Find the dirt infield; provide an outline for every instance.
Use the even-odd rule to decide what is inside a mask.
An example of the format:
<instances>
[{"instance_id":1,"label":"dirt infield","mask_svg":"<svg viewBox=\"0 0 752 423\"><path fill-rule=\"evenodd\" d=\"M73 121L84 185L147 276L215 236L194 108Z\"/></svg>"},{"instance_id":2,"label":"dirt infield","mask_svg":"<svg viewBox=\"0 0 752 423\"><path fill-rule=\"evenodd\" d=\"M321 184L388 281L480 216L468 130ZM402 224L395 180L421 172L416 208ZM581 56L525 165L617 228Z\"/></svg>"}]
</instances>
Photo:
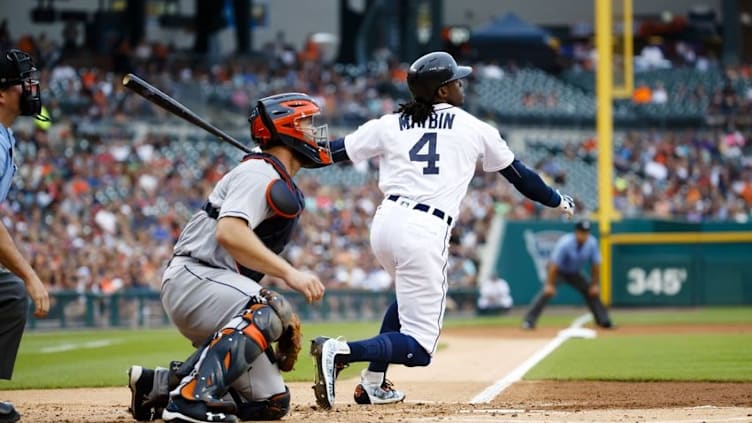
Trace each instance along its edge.
<instances>
[{"instance_id":1,"label":"dirt infield","mask_svg":"<svg viewBox=\"0 0 752 423\"><path fill-rule=\"evenodd\" d=\"M356 406L351 399L354 380L338 381L337 407L330 411L317 410L309 383L292 383L293 409L283 421L298 423L367 422L394 423L427 422L662 422L752 422L752 383L689 383L545 382L516 382L489 403L469 404L470 399L507 374L544 345L557 333L553 328L528 332L506 328L481 329L477 328L464 328L444 332L442 341L447 346L438 352L430 368L393 367L388 376L408 395L406 403L389 406ZM3 391L0 398L12 401L23 415L23 422L48 423L118 423L132 421L126 410L130 392L123 387L96 389ZM633 333L730 332L752 332L751 325L727 326L660 327L656 326L621 328L614 331L599 331L598 336L619 336Z\"/></svg>"}]
</instances>

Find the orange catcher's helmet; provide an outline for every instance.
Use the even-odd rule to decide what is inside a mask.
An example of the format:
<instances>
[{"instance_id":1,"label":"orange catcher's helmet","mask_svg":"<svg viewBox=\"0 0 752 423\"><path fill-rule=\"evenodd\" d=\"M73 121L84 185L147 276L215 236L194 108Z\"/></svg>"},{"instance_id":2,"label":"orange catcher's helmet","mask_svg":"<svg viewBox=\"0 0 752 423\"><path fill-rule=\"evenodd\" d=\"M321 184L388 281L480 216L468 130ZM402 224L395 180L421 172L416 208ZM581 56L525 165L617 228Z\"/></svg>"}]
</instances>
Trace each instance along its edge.
<instances>
[{"instance_id":1,"label":"orange catcher's helmet","mask_svg":"<svg viewBox=\"0 0 752 423\"><path fill-rule=\"evenodd\" d=\"M320 115L320 106L309 96L302 93L284 93L263 98L259 100L251 112L249 118L252 138L259 146L263 150L272 146L282 144L292 149L301 158L302 166L308 168L315 168L332 164L331 152L328 143L328 128L327 124L316 126L314 118Z\"/></svg>"}]
</instances>

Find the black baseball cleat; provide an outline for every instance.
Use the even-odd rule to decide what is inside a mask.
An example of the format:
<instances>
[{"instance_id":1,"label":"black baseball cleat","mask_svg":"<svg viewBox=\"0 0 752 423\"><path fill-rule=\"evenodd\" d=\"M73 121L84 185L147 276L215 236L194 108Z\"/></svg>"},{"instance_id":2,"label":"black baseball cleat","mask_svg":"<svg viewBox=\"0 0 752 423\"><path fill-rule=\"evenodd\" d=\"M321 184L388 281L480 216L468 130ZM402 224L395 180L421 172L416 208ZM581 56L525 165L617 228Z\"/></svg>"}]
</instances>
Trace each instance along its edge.
<instances>
[{"instance_id":1,"label":"black baseball cleat","mask_svg":"<svg viewBox=\"0 0 752 423\"><path fill-rule=\"evenodd\" d=\"M177 396L170 399L169 403L162 413L162 418L165 422L188 423L223 422L235 423L239 421L235 415L217 410L217 411L208 408L207 404L201 401L189 401L180 396Z\"/></svg>"},{"instance_id":2,"label":"black baseball cleat","mask_svg":"<svg viewBox=\"0 0 752 423\"><path fill-rule=\"evenodd\" d=\"M534 330L535 328L535 324L527 320L523 320L521 327L524 330Z\"/></svg>"},{"instance_id":3,"label":"black baseball cleat","mask_svg":"<svg viewBox=\"0 0 752 423\"><path fill-rule=\"evenodd\" d=\"M129 411L135 420L140 421L149 421L154 420L158 417L157 412L151 405L148 397L153 388L155 370L148 369L135 365L129 368L128 373L129 381L128 385L131 392L131 402Z\"/></svg>"},{"instance_id":4,"label":"black baseball cleat","mask_svg":"<svg viewBox=\"0 0 752 423\"><path fill-rule=\"evenodd\" d=\"M604 323L597 325L604 329L616 329L616 325L615 325L610 321L608 321Z\"/></svg>"},{"instance_id":5,"label":"black baseball cleat","mask_svg":"<svg viewBox=\"0 0 752 423\"><path fill-rule=\"evenodd\" d=\"M14 423L20 420L20 415L15 409L12 403L8 402L0 402L0 423Z\"/></svg>"}]
</instances>

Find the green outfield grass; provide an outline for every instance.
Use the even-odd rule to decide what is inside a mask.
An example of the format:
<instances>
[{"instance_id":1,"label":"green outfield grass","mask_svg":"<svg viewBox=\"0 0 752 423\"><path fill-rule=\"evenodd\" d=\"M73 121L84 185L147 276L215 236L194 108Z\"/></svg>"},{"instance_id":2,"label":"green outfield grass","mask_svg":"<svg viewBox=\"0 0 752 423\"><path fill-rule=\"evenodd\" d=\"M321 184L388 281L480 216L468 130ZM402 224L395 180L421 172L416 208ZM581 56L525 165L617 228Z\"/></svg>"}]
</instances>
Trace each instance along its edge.
<instances>
[{"instance_id":1,"label":"green outfield grass","mask_svg":"<svg viewBox=\"0 0 752 423\"><path fill-rule=\"evenodd\" d=\"M589 340L575 339L565 343L525 375L524 379L655 381L659 380L710 381L752 381L752 333L739 334L693 334L607 337ZM752 324L752 307L720 307L716 308L689 308L652 310L628 309L611 312L613 321L620 326L651 326L676 324L687 325L722 324ZM543 314L539 322L539 327L566 327L584 311L564 309ZM521 317L518 315L455 321L446 326L519 326Z\"/></svg>"},{"instance_id":2,"label":"green outfield grass","mask_svg":"<svg viewBox=\"0 0 752 423\"><path fill-rule=\"evenodd\" d=\"M525 375L524 379L636 381L699 381L752 382L752 333L743 334L661 335L607 337L592 339L573 339L567 341Z\"/></svg>"},{"instance_id":3,"label":"green outfield grass","mask_svg":"<svg viewBox=\"0 0 752 423\"><path fill-rule=\"evenodd\" d=\"M567 342L529 373L528 378L549 379L668 380L752 380L752 333L735 335L729 334L666 336L635 336L609 337L592 340L574 340ZM12 381L0 381L0 389L122 386L126 384L125 372L132 363L150 367L165 366L172 360L187 358L193 348L175 329L140 329L136 330L53 331L45 332L28 331L24 336ZM622 326L652 324L752 323L752 311L748 308L715 308L711 309L685 309L648 312L637 310L617 311L613 313L614 322ZM373 336L378 331L379 323L352 322L348 323L304 323L304 349L294 371L284 377L289 381L306 381L312 379L312 362L308 355L308 342L317 335L343 336L351 340ZM448 319L445 326L455 328L470 326L519 326L520 314L503 316L472 319ZM540 326L565 327L584 310L572 310L560 313L554 308L540 320ZM355 376L365 364L355 364L343 372L344 377Z\"/></svg>"},{"instance_id":4,"label":"green outfield grass","mask_svg":"<svg viewBox=\"0 0 752 423\"><path fill-rule=\"evenodd\" d=\"M167 366L171 360L184 360L193 349L185 338L174 329L141 329L137 330L113 330L34 332L29 330L23 338L12 381L0 381L0 390L11 389L123 386L127 383L126 371L134 363L148 367ZM325 324L316 323L303 324L304 341L303 350L294 371L286 375L286 380L293 381L310 380L313 373L313 365L308 352L310 340L319 335L334 336L343 336L349 339L359 339L376 335L380 326L376 323L353 322ZM357 374L363 366L354 364L341 373L345 377Z\"/></svg>"},{"instance_id":5,"label":"green outfield grass","mask_svg":"<svg viewBox=\"0 0 752 423\"><path fill-rule=\"evenodd\" d=\"M612 311L611 316L616 325L657 325L680 324L686 325L701 324L752 324L752 307L718 307L716 308L687 308L655 309L644 310L638 309L623 309ZM489 316L467 319L447 320L445 327L474 326L476 327L489 326L520 327L522 315L519 312L501 316ZM568 308L547 307L538 323L538 327L567 327L577 317L587 312L586 308L576 309Z\"/></svg>"}]
</instances>

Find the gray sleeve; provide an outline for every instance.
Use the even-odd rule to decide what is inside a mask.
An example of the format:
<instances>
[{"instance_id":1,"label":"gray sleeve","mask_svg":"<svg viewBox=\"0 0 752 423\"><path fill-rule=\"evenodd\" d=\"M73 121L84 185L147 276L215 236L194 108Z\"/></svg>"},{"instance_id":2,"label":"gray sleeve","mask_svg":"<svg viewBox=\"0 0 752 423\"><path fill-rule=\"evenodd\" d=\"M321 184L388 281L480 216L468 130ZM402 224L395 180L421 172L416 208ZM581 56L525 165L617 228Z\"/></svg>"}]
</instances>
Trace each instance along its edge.
<instances>
[{"instance_id":1,"label":"gray sleeve","mask_svg":"<svg viewBox=\"0 0 752 423\"><path fill-rule=\"evenodd\" d=\"M266 172L259 170L256 165L267 165L263 162L257 161L251 165L236 167L228 177L225 193L225 197L221 204L218 218L231 216L246 220L250 228L255 228L271 213L266 202L266 188L274 178Z\"/></svg>"}]
</instances>

